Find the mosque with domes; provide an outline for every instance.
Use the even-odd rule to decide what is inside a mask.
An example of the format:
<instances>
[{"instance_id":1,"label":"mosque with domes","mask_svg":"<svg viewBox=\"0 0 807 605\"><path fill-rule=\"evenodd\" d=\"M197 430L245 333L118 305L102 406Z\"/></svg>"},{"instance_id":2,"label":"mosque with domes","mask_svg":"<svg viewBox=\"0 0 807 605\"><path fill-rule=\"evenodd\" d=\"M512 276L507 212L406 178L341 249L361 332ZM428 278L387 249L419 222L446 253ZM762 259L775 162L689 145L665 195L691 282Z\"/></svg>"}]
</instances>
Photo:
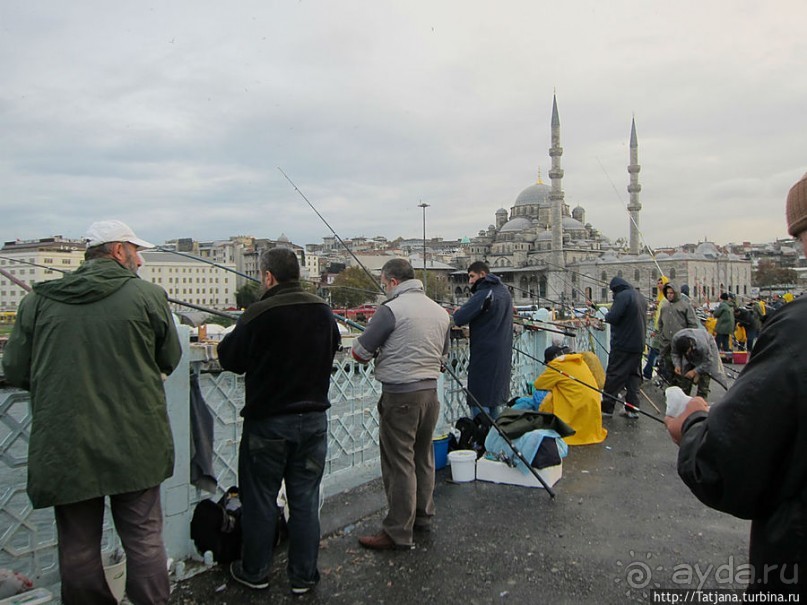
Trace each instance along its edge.
<instances>
[{"instance_id":1,"label":"mosque with domes","mask_svg":"<svg viewBox=\"0 0 807 605\"><path fill-rule=\"evenodd\" d=\"M495 223L464 242L464 254L456 259L461 267L477 260L484 260L509 288L517 305L536 304L543 306L581 306L585 301L606 302L612 298L608 286L612 277L623 277L647 296L655 299L657 278L662 274L681 284L688 283L694 300L699 303L713 301L723 292L732 292L740 296L750 296L751 280L751 262L735 255L722 253L714 244L705 241L690 251L680 250L671 254L642 252L639 229L641 204L638 198L642 187L639 183L638 140L634 119L631 124L628 192L629 236L627 250L614 245L585 219L585 209L578 205L570 212L562 187L563 171L561 165L560 122L556 96L552 99L550 185L544 184L539 170L537 182L522 190L509 211L502 207L495 212ZM454 297L459 303L470 295L466 273L460 271L450 277Z\"/></svg>"}]
</instances>

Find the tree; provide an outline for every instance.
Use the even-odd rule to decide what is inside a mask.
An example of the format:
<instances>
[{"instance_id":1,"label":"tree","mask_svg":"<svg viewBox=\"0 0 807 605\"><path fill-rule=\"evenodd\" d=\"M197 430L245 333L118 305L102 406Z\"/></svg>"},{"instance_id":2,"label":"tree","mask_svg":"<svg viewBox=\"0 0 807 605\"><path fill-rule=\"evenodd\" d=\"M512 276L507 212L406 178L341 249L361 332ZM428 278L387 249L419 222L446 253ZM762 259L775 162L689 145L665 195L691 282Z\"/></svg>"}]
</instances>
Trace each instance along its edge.
<instances>
[{"instance_id":1,"label":"tree","mask_svg":"<svg viewBox=\"0 0 807 605\"><path fill-rule=\"evenodd\" d=\"M244 309L261 298L262 291L261 285L256 282L252 282L250 281L236 291L236 303L239 308Z\"/></svg>"},{"instance_id":2,"label":"tree","mask_svg":"<svg viewBox=\"0 0 807 605\"><path fill-rule=\"evenodd\" d=\"M790 268L786 268L782 267L770 260L764 259L760 260L754 273L752 282L754 286L760 287L764 287L783 284L795 284L798 278L796 271Z\"/></svg>"},{"instance_id":3,"label":"tree","mask_svg":"<svg viewBox=\"0 0 807 605\"><path fill-rule=\"evenodd\" d=\"M416 269L415 274L416 278L422 281L426 290L427 295L434 300L438 302L448 301L450 296L450 289L446 277L433 272L425 271L426 277L424 280L424 269Z\"/></svg>"},{"instance_id":4,"label":"tree","mask_svg":"<svg viewBox=\"0 0 807 605\"><path fill-rule=\"evenodd\" d=\"M335 277L330 291L332 307L355 307L365 303L375 301L380 292L378 286L370 278L361 267L349 267Z\"/></svg>"}]
</instances>

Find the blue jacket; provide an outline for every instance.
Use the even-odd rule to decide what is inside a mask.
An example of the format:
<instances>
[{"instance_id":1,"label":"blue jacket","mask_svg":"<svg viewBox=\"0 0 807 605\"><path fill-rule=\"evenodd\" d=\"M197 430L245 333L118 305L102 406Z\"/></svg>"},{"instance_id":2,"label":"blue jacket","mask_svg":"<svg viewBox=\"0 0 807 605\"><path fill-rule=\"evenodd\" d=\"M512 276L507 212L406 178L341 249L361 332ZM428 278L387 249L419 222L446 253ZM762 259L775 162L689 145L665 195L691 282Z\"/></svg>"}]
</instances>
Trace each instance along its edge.
<instances>
[{"instance_id":1,"label":"blue jacket","mask_svg":"<svg viewBox=\"0 0 807 605\"><path fill-rule=\"evenodd\" d=\"M470 356L468 388L483 407L496 407L504 404L509 398L513 334L513 308L512 299L508 289L497 276L489 274L472 285L472 296L453 316L455 324L459 326L469 325L470 333ZM469 397L468 405L474 405Z\"/></svg>"},{"instance_id":2,"label":"blue jacket","mask_svg":"<svg viewBox=\"0 0 807 605\"><path fill-rule=\"evenodd\" d=\"M644 298L632 285L622 278L614 277L609 284L614 296L614 301L604 320L611 325L611 349L632 353L642 353L645 345L646 319L646 302Z\"/></svg>"}]
</instances>

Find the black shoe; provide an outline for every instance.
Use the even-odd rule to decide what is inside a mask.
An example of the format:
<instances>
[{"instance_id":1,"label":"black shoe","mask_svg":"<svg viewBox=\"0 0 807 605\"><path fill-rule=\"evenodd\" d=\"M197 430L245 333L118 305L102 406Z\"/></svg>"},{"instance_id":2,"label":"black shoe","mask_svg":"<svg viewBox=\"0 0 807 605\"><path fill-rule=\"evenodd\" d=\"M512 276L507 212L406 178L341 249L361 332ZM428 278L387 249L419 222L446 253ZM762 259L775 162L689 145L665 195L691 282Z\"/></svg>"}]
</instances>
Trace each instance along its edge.
<instances>
[{"instance_id":1,"label":"black shoe","mask_svg":"<svg viewBox=\"0 0 807 605\"><path fill-rule=\"evenodd\" d=\"M260 590L265 589L269 587L269 577L267 576L258 580L248 580L244 574L241 560L231 562L230 567L230 574L233 579L241 584L253 589Z\"/></svg>"}]
</instances>

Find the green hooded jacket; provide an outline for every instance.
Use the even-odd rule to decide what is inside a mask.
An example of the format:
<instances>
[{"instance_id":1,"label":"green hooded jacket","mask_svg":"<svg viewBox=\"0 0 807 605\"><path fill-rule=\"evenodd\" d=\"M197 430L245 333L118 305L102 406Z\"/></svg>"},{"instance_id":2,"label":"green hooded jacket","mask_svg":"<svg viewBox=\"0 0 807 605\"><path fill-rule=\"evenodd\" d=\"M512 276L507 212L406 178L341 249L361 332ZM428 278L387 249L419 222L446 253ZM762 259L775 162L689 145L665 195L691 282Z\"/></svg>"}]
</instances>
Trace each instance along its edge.
<instances>
[{"instance_id":1,"label":"green hooded jacket","mask_svg":"<svg viewBox=\"0 0 807 605\"><path fill-rule=\"evenodd\" d=\"M85 262L78 270L60 279L36 284L20 304L15 325L4 351L3 368L8 383L30 391L32 418L28 457L28 494L35 508L72 503L100 496L136 491L156 486L173 473L174 452L161 373L170 374L180 361L181 348L164 290L143 280L114 260L105 258Z\"/></svg>"}]
</instances>

